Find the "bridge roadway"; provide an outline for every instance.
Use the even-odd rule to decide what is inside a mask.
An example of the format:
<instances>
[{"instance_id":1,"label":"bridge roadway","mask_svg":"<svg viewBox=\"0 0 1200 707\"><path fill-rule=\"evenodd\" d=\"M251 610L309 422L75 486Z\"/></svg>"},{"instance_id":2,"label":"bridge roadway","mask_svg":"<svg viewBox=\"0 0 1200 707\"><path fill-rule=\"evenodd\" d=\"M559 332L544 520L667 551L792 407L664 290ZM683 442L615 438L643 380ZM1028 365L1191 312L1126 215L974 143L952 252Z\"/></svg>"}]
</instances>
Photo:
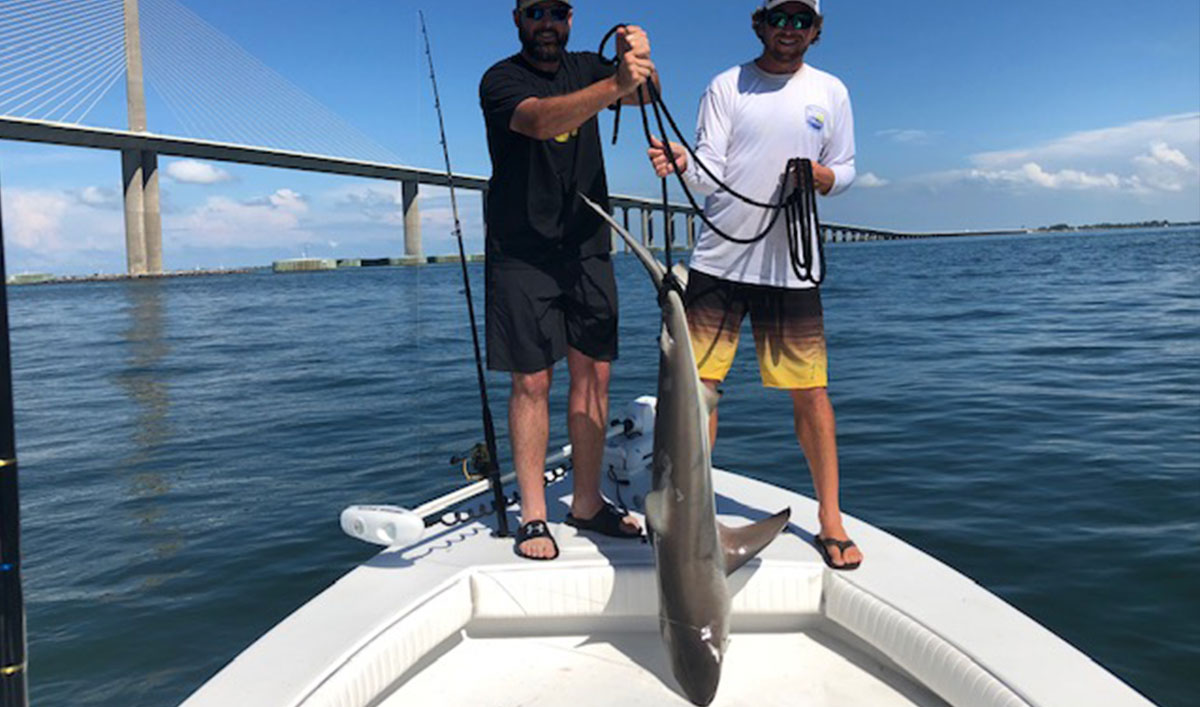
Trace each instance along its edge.
<instances>
[{"instance_id":1,"label":"bridge roadway","mask_svg":"<svg viewBox=\"0 0 1200 707\"><path fill-rule=\"evenodd\" d=\"M422 255L417 193L420 185L447 187L450 182L446 172L427 169L186 138L107 128L101 128L0 116L0 139L117 151L140 151L178 157L333 174L397 182L402 185L402 204L405 215L405 255L418 257ZM822 232L826 242L843 242L1024 233L1024 230L969 231L913 233L823 222ZM623 211L624 224L629 227L631 212L639 212L642 241L649 245L654 243L654 213L664 210L660 200L614 194L609 198L614 211ZM685 218L686 246L694 245L697 213L689 204L671 204L672 214ZM455 188L487 192L489 182L485 177L454 174Z\"/></svg>"}]
</instances>

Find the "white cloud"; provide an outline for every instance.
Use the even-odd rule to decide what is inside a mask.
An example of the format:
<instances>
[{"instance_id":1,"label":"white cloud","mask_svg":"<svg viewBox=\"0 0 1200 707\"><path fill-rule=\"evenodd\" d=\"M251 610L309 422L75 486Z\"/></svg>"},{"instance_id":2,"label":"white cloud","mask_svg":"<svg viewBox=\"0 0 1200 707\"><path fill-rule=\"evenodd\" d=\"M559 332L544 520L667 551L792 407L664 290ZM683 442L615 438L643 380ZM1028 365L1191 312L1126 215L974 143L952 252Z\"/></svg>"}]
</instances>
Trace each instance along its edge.
<instances>
[{"instance_id":1,"label":"white cloud","mask_svg":"<svg viewBox=\"0 0 1200 707\"><path fill-rule=\"evenodd\" d=\"M5 195L4 211L6 219L6 235L13 243L26 249L42 251L62 251L64 244L62 230L64 220L72 200L61 192L18 190L9 190Z\"/></svg>"},{"instance_id":2,"label":"white cloud","mask_svg":"<svg viewBox=\"0 0 1200 707\"><path fill-rule=\"evenodd\" d=\"M883 179L871 172L868 172L857 176L852 185L864 188L877 188L885 186L889 184L889 180Z\"/></svg>"},{"instance_id":3,"label":"white cloud","mask_svg":"<svg viewBox=\"0 0 1200 707\"><path fill-rule=\"evenodd\" d=\"M1156 141L1151 146L1149 155L1135 157L1135 161L1172 166L1187 170L1193 169L1193 165L1184 153L1179 150L1170 147L1166 142Z\"/></svg>"},{"instance_id":4,"label":"white cloud","mask_svg":"<svg viewBox=\"0 0 1200 707\"><path fill-rule=\"evenodd\" d=\"M1012 189L1042 189L1054 191L1104 191L1142 196L1158 193L1174 193L1200 187L1200 170L1195 166L1200 154L1200 112L1147 120L1109 128L1074 133L1034 147L981 153L969 157L973 168L933 173L912 178L911 182L935 188L941 188L957 183L979 183Z\"/></svg>"},{"instance_id":5,"label":"white cloud","mask_svg":"<svg viewBox=\"0 0 1200 707\"><path fill-rule=\"evenodd\" d=\"M298 215L303 215L309 211L308 198L289 188L282 188L268 196L250 199L243 202L247 206L272 208Z\"/></svg>"},{"instance_id":6,"label":"white cloud","mask_svg":"<svg viewBox=\"0 0 1200 707\"><path fill-rule=\"evenodd\" d=\"M100 208L110 208L120 206L122 202L117 191L112 189L102 187L88 186L78 192L77 198L79 202L85 205Z\"/></svg>"},{"instance_id":7,"label":"white cloud","mask_svg":"<svg viewBox=\"0 0 1200 707\"><path fill-rule=\"evenodd\" d=\"M284 188L278 190L268 198L269 202L276 208L289 212L297 214L307 213L308 207L306 198L300 194L290 189Z\"/></svg>"},{"instance_id":8,"label":"white cloud","mask_svg":"<svg viewBox=\"0 0 1200 707\"><path fill-rule=\"evenodd\" d=\"M1032 161L1052 170L1071 168L1083 170L1112 169L1127 163L1132 156L1143 153L1156 143L1176 146L1194 152L1200 147L1200 112L1139 121L1120 126L1074 133L1037 146L1013 150L986 152L971 156L970 160L979 169L1011 169Z\"/></svg>"},{"instance_id":9,"label":"white cloud","mask_svg":"<svg viewBox=\"0 0 1200 707\"><path fill-rule=\"evenodd\" d=\"M1156 141L1151 144L1147 153L1138 155L1132 158L1136 171L1135 179L1140 187L1149 190L1158 190L1168 192L1179 192L1184 190L1192 179L1200 170L1181 150L1172 147L1163 141Z\"/></svg>"},{"instance_id":10,"label":"white cloud","mask_svg":"<svg viewBox=\"0 0 1200 707\"><path fill-rule=\"evenodd\" d=\"M207 163L188 159L171 162L165 170L166 175L174 181L182 183L207 185L231 181L234 177L226 171Z\"/></svg>"},{"instance_id":11,"label":"white cloud","mask_svg":"<svg viewBox=\"0 0 1200 707\"><path fill-rule=\"evenodd\" d=\"M933 133L924 130L916 129L889 129L878 131L875 135L887 138L897 143L914 144L927 144L932 140Z\"/></svg>"},{"instance_id":12,"label":"white cloud","mask_svg":"<svg viewBox=\"0 0 1200 707\"><path fill-rule=\"evenodd\" d=\"M13 262L14 270L27 266L27 261L32 260L42 265L50 265L83 251L114 252L124 247L124 229L123 212L115 209L98 211L86 202L87 188L81 192L71 192L63 190L35 190L19 188L8 188L3 191L6 242L22 251Z\"/></svg>"},{"instance_id":13,"label":"white cloud","mask_svg":"<svg viewBox=\"0 0 1200 707\"><path fill-rule=\"evenodd\" d=\"M202 205L165 226L169 228L176 243L207 248L230 247L246 248L291 245L312 238L312 234L301 226L301 216L307 212L307 205L299 194L289 189L282 189L269 196L241 202L224 196L211 197Z\"/></svg>"},{"instance_id":14,"label":"white cloud","mask_svg":"<svg viewBox=\"0 0 1200 707\"><path fill-rule=\"evenodd\" d=\"M1037 163L1029 162L1014 170L970 170L966 173L969 178L994 183L1002 183L1042 187L1048 189L1116 189L1130 185L1130 181L1111 173L1101 174L1091 174L1077 170L1065 169L1053 172L1047 170Z\"/></svg>"},{"instance_id":15,"label":"white cloud","mask_svg":"<svg viewBox=\"0 0 1200 707\"><path fill-rule=\"evenodd\" d=\"M335 190L330 194L338 208L349 207L370 222L401 226L404 222L402 190L400 184L392 186L381 186L367 185ZM429 198L428 193L418 192L418 200L422 201Z\"/></svg>"}]
</instances>

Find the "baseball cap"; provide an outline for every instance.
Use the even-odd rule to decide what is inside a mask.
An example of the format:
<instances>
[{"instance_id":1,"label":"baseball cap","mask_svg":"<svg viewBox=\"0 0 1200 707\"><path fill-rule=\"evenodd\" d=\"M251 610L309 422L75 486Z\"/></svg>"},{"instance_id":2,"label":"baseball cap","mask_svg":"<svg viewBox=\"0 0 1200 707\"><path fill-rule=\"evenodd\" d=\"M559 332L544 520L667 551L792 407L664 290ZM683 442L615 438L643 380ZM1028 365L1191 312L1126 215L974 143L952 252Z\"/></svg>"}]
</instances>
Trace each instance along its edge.
<instances>
[{"instance_id":1,"label":"baseball cap","mask_svg":"<svg viewBox=\"0 0 1200 707\"><path fill-rule=\"evenodd\" d=\"M570 0L517 0L516 7L517 11L522 11L534 5L544 2L555 2L569 6L573 6L573 2Z\"/></svg>"},{"instance_id":2,"label":"baseball cap","mask_svg":"<svg viewBox=\"0 0 1200 707\"><path fill-rule=\"evenodd\" d=\"M789 2L800 2L809 6L819 15L821 14L820 9L820 0L764 0L762 7L762 9L768 11Z\"/></svg>"}]
</instances>

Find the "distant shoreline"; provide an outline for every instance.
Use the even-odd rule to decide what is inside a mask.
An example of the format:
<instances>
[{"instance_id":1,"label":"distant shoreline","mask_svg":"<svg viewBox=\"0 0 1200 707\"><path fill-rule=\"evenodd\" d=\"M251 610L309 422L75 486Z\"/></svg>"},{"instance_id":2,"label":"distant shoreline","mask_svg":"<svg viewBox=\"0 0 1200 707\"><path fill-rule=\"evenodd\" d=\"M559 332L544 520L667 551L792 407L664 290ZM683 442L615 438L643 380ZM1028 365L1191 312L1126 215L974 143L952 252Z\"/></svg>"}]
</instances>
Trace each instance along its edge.
<instances>
[{"instance_id":1,"label":"distant shoreline","mask_svg":"<svg viewBox=\"0 0 1200 707\"><path fill-rule=\"evenodd\" d=\"M55 275L40 273L22 273L8 276L7 285L41 285L120 281L172 279L181 278L245 274L268 271L270 266L255 266L251 267L216 269L203 269L165 272L160 274L140 275L96 273L87 275Z\"/></svg>"},{"instance_id":2,"label":"distant shoreline","mask_svg":"<svg viewBox=\"0 0 1200 707\"><path fill-rule=\"evenodd\" d=\"M1186 222L1172 222L1164 221L1150 221L1135 223L1102 223L1075 226L1065 223L1058 224L1036 228L1031 232L1044 233L1104 230L1139 229L1173 228L1178 227L1200 227L1200 221Z\"/></svg>"},{"instance_id":3,"label":"distant shoreline","mask_svg":"<svg viewBox=\"0 0 1200 707\"><path fill-rule=\"evenodd\" d=\"M271 273L272 265L231 268L183 270L149 275L140 275L96 273L87 275L56 275L45 273L21 273L8 276L6 284L18 286L152 280L263 273ZM1200 221L1181 222L1152 221L1139 223L1072 225L1066 223L1023 230L1014 230L1012 234L1051 234L1122 230L1140 230L1186 228L1200 228ZM420 262L390 263L394 265L440 264L456 263L460 260L457 255L429 256ZM367 265L384 264L358 259L337 259L338 265L337 270L360 267ZM467 255L468 262L483 262L483 255ZM661 251L660 247L651 250Z\"/></svg>"}]
</instances>

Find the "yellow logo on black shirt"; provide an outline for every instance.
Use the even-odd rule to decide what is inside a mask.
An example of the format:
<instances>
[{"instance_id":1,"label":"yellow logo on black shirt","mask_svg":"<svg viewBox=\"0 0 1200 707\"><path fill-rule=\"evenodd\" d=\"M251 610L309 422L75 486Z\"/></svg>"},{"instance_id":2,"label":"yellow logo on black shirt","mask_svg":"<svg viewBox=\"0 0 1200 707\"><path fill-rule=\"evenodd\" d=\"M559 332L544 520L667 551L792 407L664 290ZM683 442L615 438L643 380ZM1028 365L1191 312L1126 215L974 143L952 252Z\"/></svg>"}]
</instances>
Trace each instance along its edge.
<instances>
[{"instance_id":1,"label":"yellow logo on black shirt","mask_svg":"<svg viewBox=\"0 0 1200 707\"><path fill-rule=\"evenodd\" d=\"M567 143L570 139L578 136L578 128L569 132L558 135L553 138L557 143L563 144Z\"/></svg>"}]
</instances>

